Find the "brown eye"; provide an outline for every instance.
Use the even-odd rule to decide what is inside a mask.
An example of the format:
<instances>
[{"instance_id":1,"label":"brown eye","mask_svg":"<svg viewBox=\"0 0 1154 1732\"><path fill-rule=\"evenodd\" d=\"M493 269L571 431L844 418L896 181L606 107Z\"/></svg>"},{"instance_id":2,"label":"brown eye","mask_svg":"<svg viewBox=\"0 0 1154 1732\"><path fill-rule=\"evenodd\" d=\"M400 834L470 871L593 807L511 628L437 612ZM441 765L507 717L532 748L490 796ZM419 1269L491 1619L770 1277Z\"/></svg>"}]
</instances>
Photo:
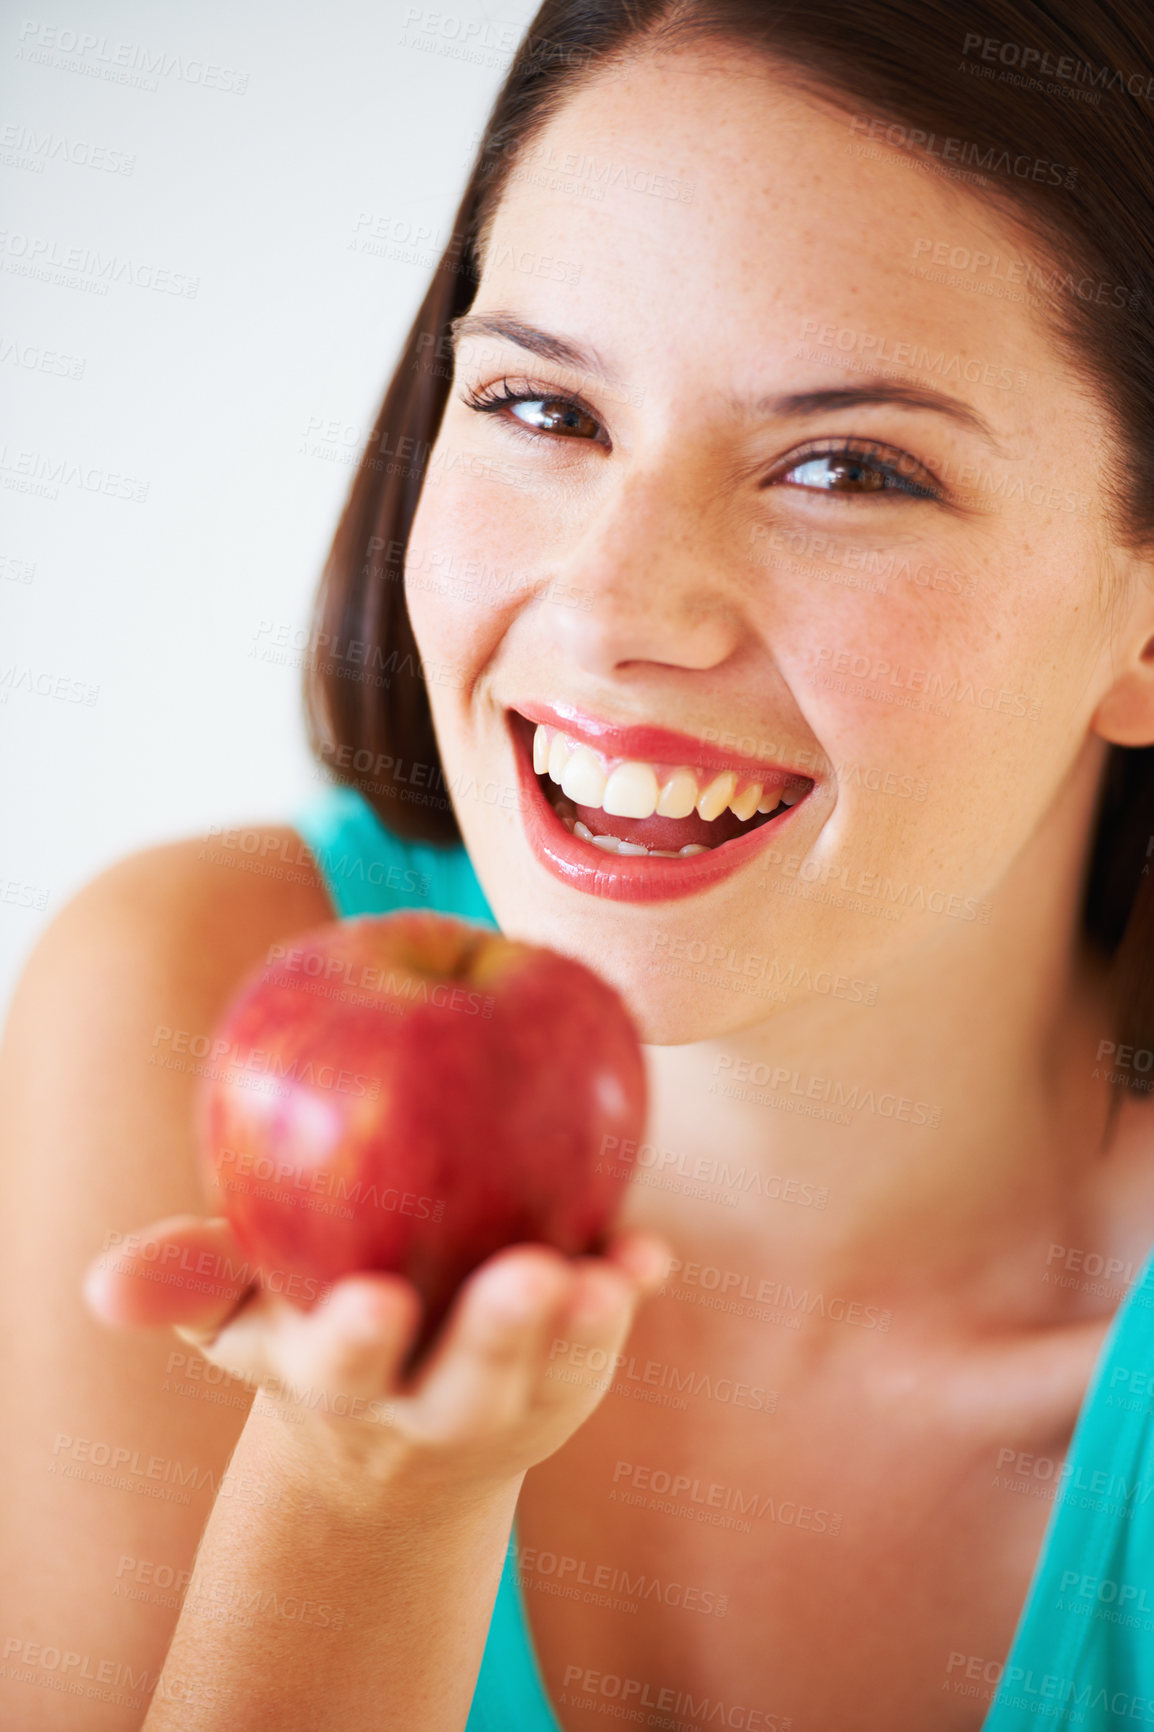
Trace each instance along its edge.
<instances>
[{"instance_id":1,"label":"brown eye","mask_svg":"<svg viewBox=\"0 0 1154 1732\"><path fill-rule=\"evenodd\" d=\"M510 413L534 430L571 436L597 438L598 424L593 417L578 406L561 398L524 398L508 403Z\"/></svg>"},{"instance_id":2,"label":"brown eye","mask_svg":"<svg viewBox=\"0 0 1154 1732\"><path fill-rule=\"evenodd\" d=\"M825 456L810 459L790 472L795 485L815 486L829 491L880 491L886 486L887 478L875 467L854 458Z\"/></svg>"},{"instance_id":3,"label":"brown eye","mask_svg":"<svg viewBox=\"0 0 1154 1732\"><path fill-rule=\"evenodd\" d=\"M506 378L493 385L480 389L467 389L461 398L469 408L482 414L497 415L507 426L511 416L515 424L510 430L530 438L540 434L609 445L610 441L600 422L580 397L561 391L549 391L540 382L524 381L516 387Z\"/></svg>"},{"instance_id":4,"label":"brown eye","mask_svg":"<svg viewBox=\"0 0 1154 1732\"><path fill-rule=\"evenodd\" d=\"M894 493L928 499L939 497L933 487L925 484L928 479L912 459L898 452L862 451L848 447L805 455L788 467L780 471L776 479L785 484L818 491L854 496L885 493Z\"/></svg>"}]
</instances>

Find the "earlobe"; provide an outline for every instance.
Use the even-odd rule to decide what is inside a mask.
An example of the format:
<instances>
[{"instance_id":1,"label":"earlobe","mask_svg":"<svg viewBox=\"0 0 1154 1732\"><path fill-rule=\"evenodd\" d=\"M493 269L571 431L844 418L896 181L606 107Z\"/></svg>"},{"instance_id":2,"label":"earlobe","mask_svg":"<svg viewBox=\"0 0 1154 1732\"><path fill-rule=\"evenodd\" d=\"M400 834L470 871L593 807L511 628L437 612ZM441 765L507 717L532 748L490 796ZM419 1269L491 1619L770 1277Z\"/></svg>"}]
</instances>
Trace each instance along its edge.
<instances>
[{"instance_id":1,"label":"earlobe","mask_svg":"<svg viewBox=\"0 0 1154 1732\"><path fill-rule=\"evenodd\" d=\"M1137 654L1121 671L1117 680L1099 704L1091 725L1100 736L1112 744L1134 747L1154 746L1154 635L1151 635Z\"/></svg>"}]
</instances>

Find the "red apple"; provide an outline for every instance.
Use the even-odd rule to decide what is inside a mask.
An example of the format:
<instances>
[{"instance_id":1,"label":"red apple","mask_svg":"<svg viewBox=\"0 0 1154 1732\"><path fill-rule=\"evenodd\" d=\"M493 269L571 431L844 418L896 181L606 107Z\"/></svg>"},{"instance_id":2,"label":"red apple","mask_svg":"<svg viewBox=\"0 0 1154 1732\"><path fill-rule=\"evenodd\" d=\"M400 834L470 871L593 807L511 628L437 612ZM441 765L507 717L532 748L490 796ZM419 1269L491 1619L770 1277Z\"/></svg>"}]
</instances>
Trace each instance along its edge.
<instances>
[{"instance_id":1,"label":"red apple","mask_svg":"<svg viewBox=\"0 0 1154 1732\"><path fill-rule=\"evenodd\" d=\"M274 948L268 960L245 981L215 1033L213 1073L201 1096L202 1138L210 1180L244 1250L270 1283L293 1298L311 1297L334 1279L359 1271L397 1271L415 1284L425 1301L425 1340L465 1276L498 1249L514 1243L540 1241L570 1255L597 1250L619 1202L646 1119L646 1072L636 1030L617 992L584 965L542 947L530 946L445 915L415 911L336 923Z\"/></svg>"}]
</instances>

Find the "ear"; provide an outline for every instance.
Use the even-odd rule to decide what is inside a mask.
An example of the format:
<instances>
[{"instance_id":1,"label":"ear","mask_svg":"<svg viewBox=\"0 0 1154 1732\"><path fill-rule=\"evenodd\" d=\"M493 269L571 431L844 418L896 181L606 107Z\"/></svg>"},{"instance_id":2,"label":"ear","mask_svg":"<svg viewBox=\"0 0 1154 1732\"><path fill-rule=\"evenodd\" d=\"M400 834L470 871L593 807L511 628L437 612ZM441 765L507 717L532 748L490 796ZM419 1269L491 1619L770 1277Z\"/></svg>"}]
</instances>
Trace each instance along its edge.
<instances>
[{"instance_id":1,"label":"ear","mask_svg":"<svg viewBox=\"0 0 1154 1732\"><path fill-rule=\"evenodd\" d=\"M1120 579L1129 584L1132 601L1126 618L1114 635L1116 678L1099 704L1090 724L1103 739L1122 746L1143 747L1154 745L1154 559L1134 560L1134 568Z\"/></svg>"}]
</instances>

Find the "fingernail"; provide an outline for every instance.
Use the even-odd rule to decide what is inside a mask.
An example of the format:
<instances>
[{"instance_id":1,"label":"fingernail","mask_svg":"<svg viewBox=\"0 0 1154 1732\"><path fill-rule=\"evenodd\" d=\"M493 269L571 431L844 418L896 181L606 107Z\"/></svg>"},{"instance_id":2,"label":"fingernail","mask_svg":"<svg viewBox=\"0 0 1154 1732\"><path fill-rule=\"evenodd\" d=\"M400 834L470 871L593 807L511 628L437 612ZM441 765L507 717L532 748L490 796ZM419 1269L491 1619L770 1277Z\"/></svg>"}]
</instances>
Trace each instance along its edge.
<instances>
[{"instance_id":1,"label":"fingernail","mask_svg":"<svg viewBox=\"0 0 1154 1732\"><path fill-rule=\"evenodd\" d=\"M93 1262L87 1269L82 1280L81 1289L83 1297L89 1308L102 1314L100 1302L104 1292L103 1271L100 1262Z\"/></svg>"},{"instance_id":2,"label":"fingernail","mask_svg":"<svg viewBox=\"0 0 1154 1732\"><path fill-rule=\"evenodd\" d=\"M579 1325L595 1325L603 1321L615 1310L620 1298L620 1284L598 1273L592 1273L582 1281L572 1315L575 1323Z\"/></svg>"},{"instance_id":3,"label":"fingernail","mask_svg":"<svg viewBox=\"0 0 1154 1732\"><path fill-rule=\"evenodd\" d=\"M542 1271L504 1266L489 1273L483 1290L487 1303L505 1319L516 1322L525 1320L535 1312L549 1289L549 1282Z\"/></svg>"}]
</instances>

